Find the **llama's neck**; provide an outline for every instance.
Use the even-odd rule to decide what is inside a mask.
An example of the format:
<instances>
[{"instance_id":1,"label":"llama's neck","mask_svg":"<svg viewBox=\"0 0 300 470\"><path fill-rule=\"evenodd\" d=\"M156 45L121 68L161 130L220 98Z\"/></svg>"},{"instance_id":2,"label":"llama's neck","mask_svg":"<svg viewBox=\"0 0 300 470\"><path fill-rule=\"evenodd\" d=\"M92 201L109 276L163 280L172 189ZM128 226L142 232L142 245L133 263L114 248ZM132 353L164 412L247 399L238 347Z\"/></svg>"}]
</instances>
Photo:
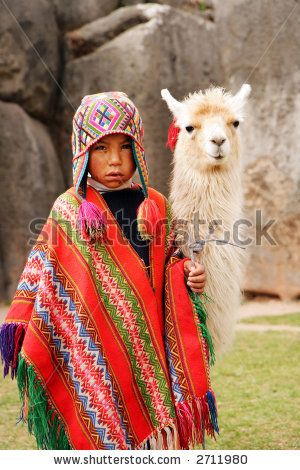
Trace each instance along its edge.
<instances>
[{"instance_id":1,"label":"llama's neck","mask_svg":"<svg viewBox=\"0 0 300 470\"><path fill-rule=\"evenodd\" d=\"M210 171L201 173L188 167L183 170L182 165L175 163L172 177L170 199L173 209L175 218L190 221L194 220L195 213L199 213L199 218L209 222L217 219L221 219L224 228L232 228L232 224L240 217L241 213L242 196L241 185L241 174L239 166L234 168Z\"/></svg>"}]
</instances>

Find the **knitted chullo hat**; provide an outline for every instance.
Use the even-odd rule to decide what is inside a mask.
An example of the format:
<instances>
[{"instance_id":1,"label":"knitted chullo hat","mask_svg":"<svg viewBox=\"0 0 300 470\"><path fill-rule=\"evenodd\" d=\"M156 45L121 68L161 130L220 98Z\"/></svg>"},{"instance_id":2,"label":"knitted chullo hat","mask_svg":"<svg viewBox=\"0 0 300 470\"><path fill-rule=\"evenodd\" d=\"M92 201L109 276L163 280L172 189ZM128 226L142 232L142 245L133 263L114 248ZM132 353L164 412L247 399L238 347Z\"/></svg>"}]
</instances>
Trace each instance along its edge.
<instances>
[{"instance_id":1,"label":"knitted chullo hat","mask_svg":"<svg viewBox=\"0 0 300 470\"><path fill-rule=\"evenodd\" d=\"M105 217L96 205L86 200L86 191L89 155L90 148L105 135L120 133L128 135L132 140L132 152L139 174L145 199L138 208L137 217L138 229L142 238L147 240L154 237L156 222L159 217L159 209L155 202L148 198L148 170L143 145L144 130L139 111L126 94L122 92L108 92L90 95L84 97L73 118L72 148L73 152L73 183L77 194L82 199L79 209L77 222L82 238L87 240L94 239L100 239L105 229Z\"/></svg>"}]
</instances>

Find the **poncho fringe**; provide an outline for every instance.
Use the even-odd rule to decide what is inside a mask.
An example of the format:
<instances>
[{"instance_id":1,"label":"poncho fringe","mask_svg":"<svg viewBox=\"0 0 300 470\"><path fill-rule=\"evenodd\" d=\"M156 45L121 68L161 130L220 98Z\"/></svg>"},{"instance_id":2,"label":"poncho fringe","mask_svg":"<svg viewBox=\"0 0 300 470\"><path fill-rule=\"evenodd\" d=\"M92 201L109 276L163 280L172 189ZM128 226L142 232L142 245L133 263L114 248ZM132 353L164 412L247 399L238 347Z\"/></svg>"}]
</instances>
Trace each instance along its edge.
<instances>
[{"instance_id":1,"label":"poncho fringe","mask_svg":"<svg viewBox=\"0 0 300 470\"><path fill-rule=\"evenodd\" d=\"M29 433L34 435L36 439L38 449L67 450L71 448L65 429L60 416L47 397L42 383L37 376L33 366L28 364L20 352L19 357L19 362L17 372L17 380L20 397L22 403L19 421L27 422Z\"/></svg>"},{"instance_id":2,"label":"poncho fringe","mask_svg":"<svg viewBox=\"0 0 300 470\"><path fill-rule=\"evenodd\" d=\"M18 422L27 423L29 433L35 436L38 449L67 450L72 449L63 424L59 415L47 397L43 386L32 366L27 363L25 358L19 353L18 367L16 376L22 405ZM161 449L172 450L180 449L180 439L184 447L192 448L200 444L205 448L205 430L210 437L215 437L215 432L219 433L215 398L212 391L208 391L203 397L195 397L176 406L176 411L179 429L179 435L176 420L159 431L155 431L140 444L136 449L153 450Z\"/></svg>"}]
</instances>

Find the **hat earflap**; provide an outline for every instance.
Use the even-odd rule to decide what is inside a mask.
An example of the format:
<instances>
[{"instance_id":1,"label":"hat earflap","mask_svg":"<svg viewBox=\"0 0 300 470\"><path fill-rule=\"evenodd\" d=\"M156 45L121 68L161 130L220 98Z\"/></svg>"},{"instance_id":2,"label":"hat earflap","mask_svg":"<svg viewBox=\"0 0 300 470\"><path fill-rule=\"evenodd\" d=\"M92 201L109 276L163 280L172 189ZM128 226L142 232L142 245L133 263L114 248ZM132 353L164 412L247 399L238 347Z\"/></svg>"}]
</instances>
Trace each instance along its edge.
<instances>
[{"instance_id":1,"label":"hat earflap","mask_svg":"<svg viewBox=\"0 0 300 470\"><path fill-rule=\"evenodd\" d=\"M141 156L141 152L139 152L140 158L139 160L136 144L133 138L132 140L132 149L134 158L139 174L142 185L143 191L145 198L138 208L137 213L137 223L138 231L142 240L151 240L156 236L159 225L159 221L161 218L161 214L158 206L155 201L149 199L148 189L147 184L147 180L145 180L147 170L146 164ZM141 165L143 161L145 165L144 168L144 173Z\"/></svg>"},{"instance_id":2,"label":"hat earflap","mask_svg":"<svg viewBox=\"0 0 300 470\"><path fill-rule=\"evenodd\" d=\"M76 191L78 195L79 186L81 186L83 193L82 201L79 207L76 224L79 232L81 236L82 240L89 241L99 241L101 240L106 229L107 221L104 213L100 210L98 206L91 202L86 200L86 191L87 169L87 165L90 153L86 152L84 165L76 187Z\"/></svg>"}]
</instances>

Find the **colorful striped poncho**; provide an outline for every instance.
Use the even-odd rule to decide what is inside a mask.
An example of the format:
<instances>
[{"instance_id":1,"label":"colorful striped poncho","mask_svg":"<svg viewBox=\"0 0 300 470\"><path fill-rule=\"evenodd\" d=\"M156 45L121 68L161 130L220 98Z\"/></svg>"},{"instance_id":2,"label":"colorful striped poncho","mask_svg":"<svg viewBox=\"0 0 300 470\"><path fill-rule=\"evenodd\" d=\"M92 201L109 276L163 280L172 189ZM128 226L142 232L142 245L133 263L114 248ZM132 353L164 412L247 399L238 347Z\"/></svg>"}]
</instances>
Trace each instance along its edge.
<instances>
[{"instance_id":1,"label":"colorful striped poncho","mask_svg":"<svg viewBox=\"0 0 300 470\"><path fill-rule=\"evenodd\" d=\"M86 197L105 213L107 220L107 233L102 241L91 242L82 240L76 229L76 219L80 201L73 187L58 197L42 230L29 256L12 303L0 332L1 355L4 366L4 375L16 376L22 402L20 419L28 423L29 431L35 435L38 448L46 449L187 449L204 442L205 432L212 436L218 431L216 404L209 377L209 348L204 334L205 320L194 306L184 281L183 260L173 255L170 211L166 198L150 187L148 196L155 201L162 215L160 234L150 243L150 279L147 274L146 267L124 235L101 194L89 185Z\"/></svg>"}]
</instances>

